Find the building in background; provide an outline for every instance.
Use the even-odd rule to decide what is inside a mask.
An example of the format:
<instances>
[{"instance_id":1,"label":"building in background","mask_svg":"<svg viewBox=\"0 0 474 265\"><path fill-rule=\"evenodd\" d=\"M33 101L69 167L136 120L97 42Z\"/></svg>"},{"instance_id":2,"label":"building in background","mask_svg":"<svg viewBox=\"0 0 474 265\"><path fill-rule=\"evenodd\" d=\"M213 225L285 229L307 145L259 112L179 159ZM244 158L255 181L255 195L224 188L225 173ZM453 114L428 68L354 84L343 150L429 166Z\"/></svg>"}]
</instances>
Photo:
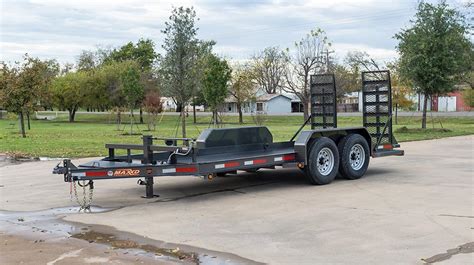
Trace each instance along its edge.
<instances>
[{"instance_id":1,"label":"building in background","mask_svg":"<svg viewBox=\"0 0 474 265\"><path fill-rule=\"evenodd\" d=\"M288 96L281 94L263 94L256 97L255 101L245 102L242 105L242 113L253 113L260 112L268 114L287 114L292 112L292 99ZM226 98L223 110L225 112L234 113L238 113L237 103L234 97Z\"/></svg>"}]
</instances>

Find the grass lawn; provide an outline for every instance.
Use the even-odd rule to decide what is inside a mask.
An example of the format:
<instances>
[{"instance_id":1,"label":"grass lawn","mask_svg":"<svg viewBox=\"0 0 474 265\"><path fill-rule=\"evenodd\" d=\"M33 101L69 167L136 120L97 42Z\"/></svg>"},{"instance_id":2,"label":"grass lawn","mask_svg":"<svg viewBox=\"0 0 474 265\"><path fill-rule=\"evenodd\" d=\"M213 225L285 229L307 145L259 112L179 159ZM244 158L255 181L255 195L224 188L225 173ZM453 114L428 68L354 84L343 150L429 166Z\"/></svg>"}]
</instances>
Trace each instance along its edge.
<instances>
[{"instance_id":1,"label":"grass lawn","mask_svg":"<svg viewBox=\"0 0 474 265\"><path fill-rule=\"evenodd\" d=\"M21 138L18 132L17 122L9 120L0 120L0 153L12 153L36 157L40 156L51 157L73 157L104 156L108 153L104 147L104 143L141 143L140 135L128 136L123 134L129 127L122 131L117 130L117 126L114 122L114 116L97 114L77 114L76 123L69 123L65 114L52 121L40 120L33 120L31 124L31 130L27 131L27 138ZM395 134L398 142L441 138L445 137L474 134L474 119L468 117L462 118L435 118L434 127L440 128L439 120L448 131L436 130L412 130L421 126L421 117L399 117L398 125L394 125L394 131L403 126L408 127ZM303 118L296 116L268 116L265 124L273 134L275 142L289 140L302 122ZM164 115L156 130L151 132L146 131L146 125L139 125L141 133L159 136L175 136L178 116ZM188 117L187 129L188 137L197 137L201 131L209 127L210 117L198 117L198 124L192 124L192 117ZM362 124L362 117L338 117L338 127L358 126ZM237 116L224 116L225 127L232 127L239 126ZM244 117L245 125L249 126L254 125L252 117ZM428 127L433 129L433 125L429 117ZM180 129L177 136L180 137Z\"/></svg>"}]
</instances>

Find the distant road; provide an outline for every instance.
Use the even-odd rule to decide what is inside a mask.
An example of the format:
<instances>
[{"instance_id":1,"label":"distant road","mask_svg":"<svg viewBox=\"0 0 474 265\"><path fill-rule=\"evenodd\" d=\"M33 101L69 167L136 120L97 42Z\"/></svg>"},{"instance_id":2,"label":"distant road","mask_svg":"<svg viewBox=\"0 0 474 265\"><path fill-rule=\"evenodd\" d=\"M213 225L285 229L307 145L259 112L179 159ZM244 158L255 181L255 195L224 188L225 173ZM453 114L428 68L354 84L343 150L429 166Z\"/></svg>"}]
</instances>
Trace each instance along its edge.
<instances>
[{"instance_id":1,"label":"distant road","mask_svg":"<svg viewBox=\"0 0 474 265\"><path fill-rule=\"evenodd\" d=\"M428 112L427 115L430 116L432 115L436 117L474 117L474 111L469 112ZM38 111L38 116L51 116L56 114L67 114L67 111ZM398 112L398 115L402 117L422 117L422 112L404 112ZM337 116L346 117L351 117L362 116L362 113L358 112L349 112L345 113L340 111ZM75 114L89 114L106 115L110 115L110 112L93 112L79 111ZM288 113L286 114L267 114L270 116L302 116L304 113ZM213 114L209 112L197 112L197 116L210 116ZM222 113L222 115L227 116L238 116L238 113ZM165 112L164 116L165 115L180 115L176 112ZM250 113L244 113L244 116L250 116ZM192 116L192 112L188 112L189 116ZM124 115L128 115L125 112Z\"/></svg>"}]
</instances>

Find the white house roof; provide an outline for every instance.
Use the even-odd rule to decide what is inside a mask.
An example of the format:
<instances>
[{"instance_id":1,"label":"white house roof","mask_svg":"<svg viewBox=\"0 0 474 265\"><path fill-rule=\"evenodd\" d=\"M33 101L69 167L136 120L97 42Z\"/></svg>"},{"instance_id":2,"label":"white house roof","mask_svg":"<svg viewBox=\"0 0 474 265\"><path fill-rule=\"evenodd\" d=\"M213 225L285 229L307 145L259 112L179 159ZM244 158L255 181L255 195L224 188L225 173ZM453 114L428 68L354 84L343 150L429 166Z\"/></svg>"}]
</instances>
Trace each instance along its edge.
<instances>
[{"instance_id":1,"label":"white house roof","mask_svg":"<svg viewBox=\"0 0 474 265\"><path fill-rule=\"evenodd\" d=\"M271 100L277 97L281 96L286 98L290 100L291 100L291 98L285 95L281 94L265 94L260 96L255 100L262 102L270 101Z\"/></svg>"},{"instance_id":2,"label":"white house roof","mask_svg":"<svg viewBox=\"0 0 474 265\"><path fill-rule=\"evenodd\" d=\"M282 94L277 94L264 94L257 97L256 100L258 102L267 102L277 97L281 96L290 100L292 100L292 98L286 95ZM235 103L236 101L235 97L231 95L225 99L226 104L227 103Z\"/></svg>"}]
</instances>

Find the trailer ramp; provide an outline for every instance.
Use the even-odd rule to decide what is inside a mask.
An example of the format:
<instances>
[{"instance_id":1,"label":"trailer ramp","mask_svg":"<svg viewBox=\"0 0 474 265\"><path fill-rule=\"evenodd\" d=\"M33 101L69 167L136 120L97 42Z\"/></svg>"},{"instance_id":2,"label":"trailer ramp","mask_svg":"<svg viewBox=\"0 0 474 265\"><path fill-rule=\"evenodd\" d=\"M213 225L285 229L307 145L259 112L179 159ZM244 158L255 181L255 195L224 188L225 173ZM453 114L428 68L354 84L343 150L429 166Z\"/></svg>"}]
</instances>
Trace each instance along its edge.
<instances>
[{"instance_id":1,"label":"trailer ramp","mask_svg":"<svg viewBox=\"0 0 474 265\"><path fill-rule=\"evenodd\" d=\"M311 125L312 129L321 128L325 129L328 128L337 128L337 114L336 93L335 78L334 74L319 74L315 75L312 75L310 79L311 107Z\"/></svg>"},{"instance_id":2,"label":"trailer ramp","mask_svg":"<svg viewBox=\"0 0 474 265\"><path fill-rule=\"evenodd\" d=\"M363 125L368 131L371 136L374 156L403 155L403 150L394 150L392 149L400 147L393 135L392 120L392 109L391 80L389 71L383 70L385 71L368 71L362 73L362 101L363 105L362 109L363 113Z\"/></svg>"}]
</instances>

